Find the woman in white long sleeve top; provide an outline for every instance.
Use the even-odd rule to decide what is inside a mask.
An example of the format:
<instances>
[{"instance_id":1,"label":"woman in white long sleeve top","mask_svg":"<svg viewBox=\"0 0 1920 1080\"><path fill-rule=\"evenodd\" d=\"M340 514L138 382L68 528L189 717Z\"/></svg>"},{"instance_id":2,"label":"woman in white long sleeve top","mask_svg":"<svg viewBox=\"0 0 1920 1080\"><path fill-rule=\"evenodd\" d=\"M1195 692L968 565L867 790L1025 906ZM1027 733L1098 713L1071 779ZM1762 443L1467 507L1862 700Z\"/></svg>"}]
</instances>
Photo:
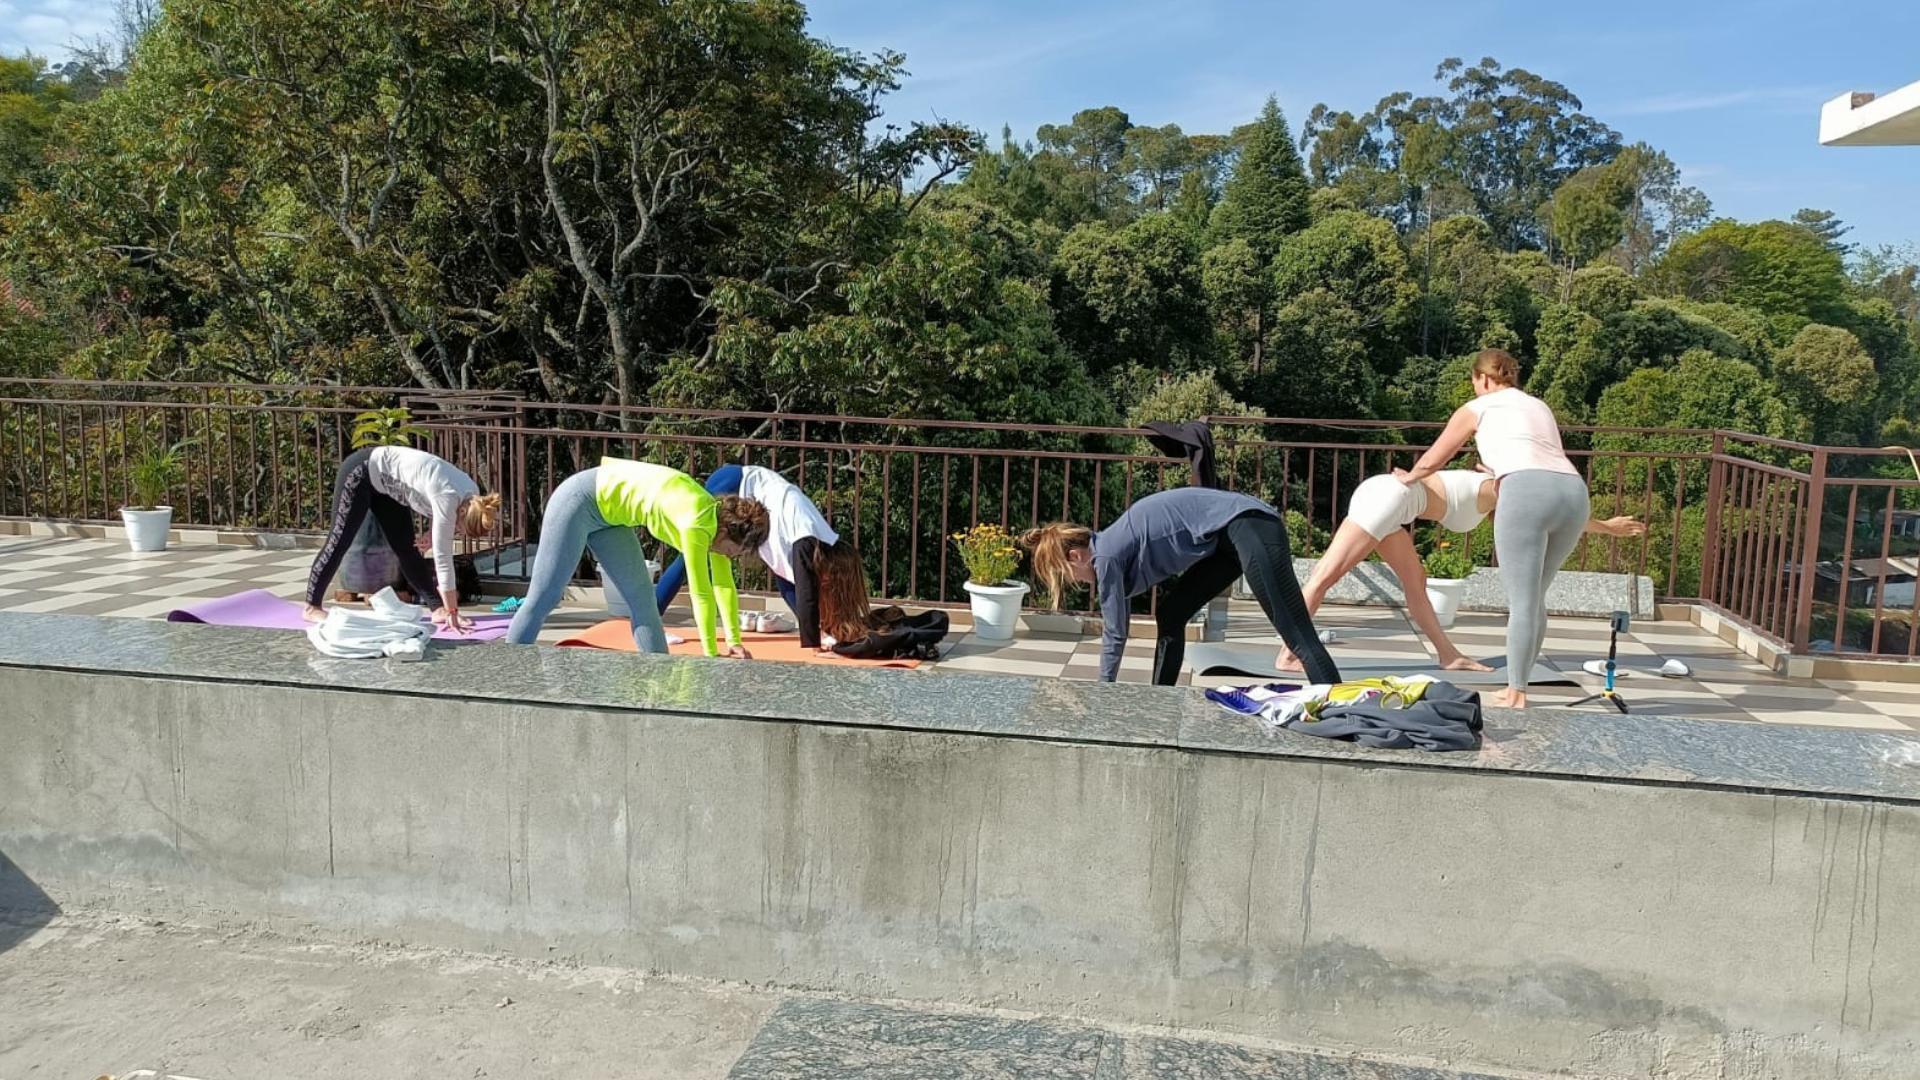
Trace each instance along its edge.
<instances>
[{"instance_id":1,"label":"woman in white long sleeve top","mask_svg":"<svg viewBox=\"0 0 1920 1080\"><path fill-rule=\"evenodd\" d=\"M455 534L484 535L494 530L501 500L497 494L481 495L473 478L436 455L408 447L386 446L357 450L344 459L336 475L333 519L329 533L310 571L304 615L312 622L326 618L320 600L363 521L370 512L398 559L404 576L419 599L440 598L434 621L460 631L471 625L458 611L458 594L453 563ZM412 512L430 519L431 569L415 545Z\"/></svg>"}]
</instances>

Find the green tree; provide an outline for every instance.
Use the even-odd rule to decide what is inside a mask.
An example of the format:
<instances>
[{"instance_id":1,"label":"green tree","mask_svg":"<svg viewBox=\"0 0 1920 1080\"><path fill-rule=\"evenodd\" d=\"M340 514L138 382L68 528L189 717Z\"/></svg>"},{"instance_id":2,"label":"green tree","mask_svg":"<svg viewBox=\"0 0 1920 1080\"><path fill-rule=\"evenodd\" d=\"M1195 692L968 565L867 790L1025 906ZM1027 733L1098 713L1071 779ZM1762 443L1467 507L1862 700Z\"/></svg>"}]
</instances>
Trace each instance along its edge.
<instances>
[{"instance_id":1,"label":"green tree","mask_svg":"<svg viewBox=\"0 0 1920 1080\"><path fill-rule=\"evenodd\" d=\"M1816 439L1850 444L1858 442L1879 378L1871 357L1853 334L1835 327L1809 323L1774 356L1774 377L1784 396L1797 407L1810 422Z\"/></svg>"},{"instance_id":2,"label":"green tree","mask_svg":"<svg viewBox=\"0 0 1920 1080\"><path fill-rule=\"evenodd\" d=\"M1570 290L1573 271L1580 265L1591 263L1626 239L1628 224L1626 210L1633 202L1635 191L1630 178L1610 165L1583 168L1555 191L1546 209L1549 240L1566 262L1566 287Z\"/></svg>"},{"instance_id":3,"label":"green tree","mask_svg":"<svg viewBox=\"0 0 1920 1080\"><path fill-rule=\"evenodd\" d=\"M1136 363L1159 371L1188 368L1211 356L1211 331L1197 249L1191 236L1166 214L1146 216L1119 229L1093 224L1082 225L1064 238L1054 259L1054 303L1062 336L1097 375Z\"/></svg>"},{"instance_id":4,"label":"green tree","mask_svg":"<svg viewBox=\"0 0 1920 1080\"><path fill-rule=\"evenodd\" d=\"M1090 424L1112 419L1107 401L1054 329L1046 261L1025 227L990 207L960 201L915 216L884 258L853 271L843 286L844 310L786 329L759 317L766 295L742 288L722 297L720 331L709 353L676 355L663 376L655 398L661 404L703 408L772 406L780 410L834 415L936 418L985 422Z\"/></svg>"},{"instance_id":5,"label":"green tree","mask_svg":"<svg viewBox=\"0 0 1920 1080\"><path fill-rule=\"evenodd\" d=\"M1231 384L1239 386L1262 373L1264 366L1264 335L1270 322L1274 295L1273 278L1249 243L1241 238L1208 249L1202 257L1202 285L1214 323L1220 354L1227 358Z\"/></svg>"},{"instance_id":6,"label":"green tree","mask_svg":"<svg viewBox=\"0 0 1920 1080\"><path fill-rule=\"evenodd\" d=\"M1844 242L1842 238L1852 229L1844 224L1833 211L1803 208L1796 211L1790 220L1818 237L1827 248L1843 258L1851 253L1853 245Z\"/></svg>"},{"instance_id":7,"label":"green tree","mask_svg":"<svg viewBox=\"0 0 1920 1080\"><path fill-rule=\"evenodd\" d=\"M1275 98L1269 97L1258 119L1234 132L1240 154L1210 219L1216 243L1242 238L1264 259L1273 259L1286 237L1310 225L1309 186L1293 136Z\"/></svg>"},{"instance_id":8,"label":"green tree","mask_svg":"<svg viewBox=\"0 0 1920 1080\"><path fill-rule=\"evenodd\" d=\"M1542 246L1539 210L1560 186L1581 169L1610 162L1622 149L1617 133L1581 111L1582 103L1566 86L1519 68L1505 69L1490 57L1470 67L1457 58L1444 61L1435 72L1451 94L1440 115L1451 133L1457 172L1499 245L1506 250Z\"/></svg>"},{"instance_id":9,"label":"green tree","mask_svg":"<svg viewBox=\"0 0 1920 1080\"><path fill-rule=\"evenodd\" d=\"M1369 358L1368 339L1369 328L1362 316L1328 289L1317 288L1290 299L1277 309L1265 348L1271 361L1265 373L1253 381L1246 397L1249 403L1271 415L1308 418L1329 417L1371 418L1377 415L1380 381Z\"/></svg>"},{"instance_id":10,"label":"green tree","mask_svg":"<svg viewBox=\"0 0 1920 1080\"><path fill-rule=\"evenodd\" d=\"M1350 312L1342 320L1358 329L1369 353L1380 360L1397 359L1399 341L1419 291L1409 277L1407 261L1393 227L1386 221L1349 210L1332 214L1308 228L1286 238L1273 261L1274 288L1277 301L1284 304L1314 291L1322 292Z\"/></svg>"},{"instance_id":11,"label":"green tree","mask_svg":"<svg viewBox=\"0 0 1920 1080\"><path fill-rule=\"evenodd\" d=\"M19 187L36 183L42 178L46 150L53 134L57 112L74 98L70 86L49 74L44 59L30 55L14 58L0 56L0 214L10 206Z\"/></svg>"},{"instance_id":12,"label":"green tree","mask_svg":"<svg viewBox=\"0 0 1920 1080\"><path fill-rule=\"evenodd\" d=\"M1077 111L1068 124L1040 126L1036 136L1043 153L1054 155L1067 166L1065 186L1083 199L1098 219L1117 221L1130 216L1132 209L1128 132L1134 127L1126 112L1112 106Z\"/></svg>"},{"instance_id":13,"label":"green tree","mask_svg":"<svg viewBox=\"0 0 1920 1080\"><path fill-rule=\"evenodd\" d=\"M1754 308L1775 321L1787 338L1807 323L1837 319L1848 285L1841 258L1818 236L1803 227L1778 221L1744 224L1724 219L1676 242L1654 269L1652 281L1657 290L1686 299L1723 302Z\"/></svg>"}]
</instances>

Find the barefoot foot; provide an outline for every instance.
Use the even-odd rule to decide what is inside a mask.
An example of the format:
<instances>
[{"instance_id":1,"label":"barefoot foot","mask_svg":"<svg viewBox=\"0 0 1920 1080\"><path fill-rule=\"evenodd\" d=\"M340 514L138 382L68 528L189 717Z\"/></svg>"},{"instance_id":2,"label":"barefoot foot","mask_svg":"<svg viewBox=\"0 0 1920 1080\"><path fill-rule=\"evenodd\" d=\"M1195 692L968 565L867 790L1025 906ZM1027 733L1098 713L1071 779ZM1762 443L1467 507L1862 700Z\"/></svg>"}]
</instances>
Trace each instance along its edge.
<instances>
[{"instance_id":1,"label":"barefoot foot","mask_svg":"<svg viewBox=\"0 0 1920 1080\"><path fill-rule=\"evenodd\" d=\"M327 617L327 613L322 607L306 603L303 607L302 617L305 621L315 623L324 622Z\"/></svg>"},{"instance_id":2,"label":"barefoot foot","mask_svg":"<svg viewBox=\"0 0 1920 1080\"><path fill-rule=\"evenodd\" d=\"M1304 673L1304 665L1291 650L1283 648L1275 662L1275 668L1281 672L1292 673Z\"/></svg>"},{"instance_id":3,"label":"barefoot foot","mask_svg":"<svg viewBox=\"0 0 1920 1080\"><path fill-rule=\"evenodd\" d=\"M1441 662L1441 670L1452 671L1479 672L1489 672L1494 670L1489 666L1463 654Z\"/></svg>"},{"instance_id":4,"label":"barefoot foot","mask_svg":"<svg viewBox=\"0 0 1920 1080\"><path fill-rule=\"evenodd\" d=\"M1524 709L1528 707L1527 695L1526 691L1518 691L1510 689L1506 689L1495 694L1488 699L1486 704L1491 707Z\"/></svg>"}]
</instances>

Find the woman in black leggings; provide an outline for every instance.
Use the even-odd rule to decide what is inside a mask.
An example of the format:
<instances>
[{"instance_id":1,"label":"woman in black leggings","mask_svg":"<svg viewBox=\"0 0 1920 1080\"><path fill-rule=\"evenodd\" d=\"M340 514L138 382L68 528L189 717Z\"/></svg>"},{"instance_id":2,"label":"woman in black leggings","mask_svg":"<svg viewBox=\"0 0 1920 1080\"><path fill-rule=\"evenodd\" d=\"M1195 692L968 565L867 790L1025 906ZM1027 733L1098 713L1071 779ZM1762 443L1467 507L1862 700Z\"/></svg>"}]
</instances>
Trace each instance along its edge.
<instances>
[{"instance_id":1,"label":"woman in black leggings","mask_svg":"<svg viewBox=\"0 0 1920 1080\"><path fill-rule=\"evenodd\" d=\"M1243 494L1204 488L1183 488L1151 495L1135 503L1109 527L1096 533L1083 526L1058 523L1027 531L1020 541L1032 554L1034 570L1058 598L1069 581L1093 586L1104 621L1100 679L1115 682L1128 634L1131 598L1158 586L1156 651L1152 682L1161 685L1175 685L1183 665L1188 620L1243 575L1276 631L1302 662L1313 683L1338 683L1340 674L1313 627L1297 577L1283 519L1274 508Z\"/></svg>"}]
</instances>

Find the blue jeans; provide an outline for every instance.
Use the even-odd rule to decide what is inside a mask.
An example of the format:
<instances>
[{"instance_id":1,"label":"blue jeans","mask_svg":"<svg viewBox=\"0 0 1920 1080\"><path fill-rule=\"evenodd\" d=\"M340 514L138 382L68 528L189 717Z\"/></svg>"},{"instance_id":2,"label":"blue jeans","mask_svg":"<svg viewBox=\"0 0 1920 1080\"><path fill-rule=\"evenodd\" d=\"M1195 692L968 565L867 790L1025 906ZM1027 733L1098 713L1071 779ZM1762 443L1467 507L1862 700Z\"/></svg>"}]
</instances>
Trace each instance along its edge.
<instances>
[{"instance_id":1,"label":"blue jeans","mask_svg":"<svg viewBox=\"0 0 1920 1080\"><path fill-rule=\"evenodd\" d=\"M655 588L656 612L664 613L683 587L687 578L684 558L676 558L663 572ZM704 488L713 496L737 495L741 486L743 467L729 463L721 467L708 477ZM796 605L796 596L792 582L774 575L774 582L791 610Z\"/></svg>"},{"instance_id":2,"label":"blue jeans","mask_svg":"<svg viewBox=\"0 0 1920 1080\"><path fill-rule=\"evenodd\" d=\"M591 550L607 578L624 598L644 597L652 580L635 528L609 524L600 513L596 499L597 469L584 470L560 483L547 503L526 598L513 616L505 641L525 645L534 642L544 622L562 598L584 551ZM656 607L630 601L630 626L639 652L663 654L668 651L665 632Z\"/></svg>"}]
</instances>

